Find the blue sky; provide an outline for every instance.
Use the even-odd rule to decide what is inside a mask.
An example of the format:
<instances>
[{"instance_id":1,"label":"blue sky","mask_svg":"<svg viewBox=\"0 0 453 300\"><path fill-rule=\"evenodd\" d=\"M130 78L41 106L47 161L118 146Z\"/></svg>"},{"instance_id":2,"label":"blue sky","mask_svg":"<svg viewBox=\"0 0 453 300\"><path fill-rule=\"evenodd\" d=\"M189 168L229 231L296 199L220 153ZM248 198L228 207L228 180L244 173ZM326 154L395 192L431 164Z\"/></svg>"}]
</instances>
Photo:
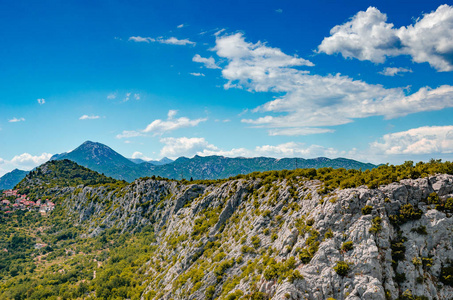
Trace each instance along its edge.
<instances>
[{"instance_id":1,"label":"blue sky","mask_svg":"<svg viewBox=\"0 0 453 300\"><path fill-rule=\"evenodd\" d=\"M453 7L438 1L274 1L17 1L0 4L0 79L2 90L0 104L0 176L14 168L29 169L46 161L52 154L70 151L87 140L102 142L125 156L146 159L200 155L295 157L346 157L373 163L401 163L407 160L453 159L453 75Z\"/></svg>"}]
</instances>

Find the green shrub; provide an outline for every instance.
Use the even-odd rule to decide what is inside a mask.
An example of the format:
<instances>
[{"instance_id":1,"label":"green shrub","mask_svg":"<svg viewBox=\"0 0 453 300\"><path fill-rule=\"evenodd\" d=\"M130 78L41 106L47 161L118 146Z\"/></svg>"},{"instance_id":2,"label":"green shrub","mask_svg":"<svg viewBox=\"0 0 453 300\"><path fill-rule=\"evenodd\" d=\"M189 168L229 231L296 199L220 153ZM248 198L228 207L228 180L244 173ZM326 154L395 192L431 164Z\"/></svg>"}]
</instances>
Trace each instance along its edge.
<instances>
[{"instance_id":1,"label":"green shrub","mask_svg":"<svg viewBox=\"0 0 453 300\"><path fill-rule=\"evenodd\" d=\"M381 231L382 229L382 224L381 226L382 220L379 216L376 216L372 221L372 225L370 229L369 230L370 233L374 233L374 234Z\"/></svg>"},{"instance_id":2,"label":"green shrub","mask_svg":"<svg viewBox=\"0 0 453 300\"><path fill-rule=\"evenodd\" d=\"M353 250L354 246L353 247L353 242L351 241L346 241L345 243L344 241L341 247L341 250L345 252L347 252Z\"/></svg>"},{"instance_id":3,"label":"green shrub","mask_svg":"<svg viewBox=\"0 0 453 300\"><path fill-rule=\"evenodd\" d=\"M418 257L413 257L412 262L414 265L414 266L418 266L422 265L422 260Z\"/></svg>"},{"instance_id":4,"label":"green shrub","mask_svg":"<svg viewBox=\"0 0 453 300\"><path fill-rule=\"evenodd\" d=\"M411 232L415 232L421 235L426 235L428 234L427 231L426 227L422 225L420 225L420 226L416 228L412 228L411 231Z\"/></svg>"},{"instance_id":5,"label":"green shrub","mask_svg":"<svg viewBox=\"0 0 453 300\"><path fill-rule=\"evenodd\" d=\"M251 242L253 246L255 249L259 248L259 247L261 243L261 241L258 236L254 236L251 238Z\"/></svg>"},{"instance_id":6,"label":"green shrub","mask_svg":"<svg viewBox=\"0 0 453 300\"><path fill-rule=\"evenodd\" d=\"M205 295L206 299L208 299L209 300L214 298L215 292L215 286L209 286L206 290Z\"/></svg>"},{"instance_id":7,"label":"green shrub","mask_svg":"<svg viewBox=\"0 0 453 300\"><path fill-rule=\"evenodd\" d=\"M334 235L331 229L329 228L326 232L324 236L326 238L324 239L329 239L334 237Z\"/></svg>"},{"instance_id":8,"label":"green shrub","mask_svg":"<svg viewBox=\"0 0 453 300\"><path fill-rule=\"evenodd\" d=\"M395 282L400 284L401 283L405 282L406 280L406 275L403 273L395 273L395 277L393 278Z\"/></svg>"},{"instance_id":9,"label":"green shrub","mask_svg":"<svg viewBox=\"0 0 453 300\"><path fill-rule=\"evenodd\" d=\"M402 205L399 211L398 214L394 215L390 215L389 218L390 221L393 225L398 226L403 224L409 221L416 220L420 219L422 215L422 211L417 207L413 207L411 204Z\"/></svg>"},{"instance_id":10,"label":"green shrub","mask_svg":"<svg viewBox=\"0 0 453 300\"><path fill-rule=\"evenodd\" d=\"M440 204L440 199L437 193L435 192L434 192L430 194L427 199L427 203L430 204Z\"/></svg>"},{"instance_id":11,"label":"green shrub","mask_svg":"<svg viewBox=\"0 0 453 300\"><path fill-rule=\"evenodd\" d=\"M339 275L344 277L345 276L349 273L350 269L350 268L349 264L344 261L338 261L335 267L334 266L334 271Z\"/></svg>"},{"instance_id":12,"label":"green shrub","mask_svg":"<svg viewBox=\"0 0 453 300\"><path fill-rule=\"evenodd\" d=\"M288 280L292 283L297 280L303 280L304 278L300 272L298 271L300 270L293 270L288 277Z\"/></svg>"},{"instance_id":13,"label":"green shrub","mask_svg":"<svg viewBox=\"0 0 453 300\"><path fill-rule=\"evenodd\" d=\"M452 286L453 288L453 266L449 266L447 267L443 267L442 266L439 280L446 285Z\"/></svg>"},{"instance_id":14,"label":"green shrub","mask_svg":"<svg viewBox=\"0 0 453 300\"><path fill-rule=\"evenodd\" d=\"M363 215L366 215L371 214L373 207L368 205L367 205L363 207L362 210L361 209Z\"/></svg>"}]
</instances>

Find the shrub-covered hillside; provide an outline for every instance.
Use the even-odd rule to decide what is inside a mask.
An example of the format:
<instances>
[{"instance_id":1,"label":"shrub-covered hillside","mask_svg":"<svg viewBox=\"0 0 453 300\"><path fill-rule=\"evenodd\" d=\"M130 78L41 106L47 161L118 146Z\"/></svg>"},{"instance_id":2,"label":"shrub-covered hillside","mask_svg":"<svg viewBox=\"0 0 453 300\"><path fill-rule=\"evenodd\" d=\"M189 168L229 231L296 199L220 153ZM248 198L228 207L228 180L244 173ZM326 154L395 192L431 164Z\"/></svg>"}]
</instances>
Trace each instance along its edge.
<instances>
[{"instance_id":1,"label":"shrub-covered hillside","mask_svg":"<svg viewBox=\"0 0 453 300\"><path fill-rule=\"evenodd\" d=\"M216 181L172 181L159 178L143 178L126 185L115 182L81 184L75 186L51 185L57 196L55 210L46 218L33 213L1 215L2 227L9 235L0 242L6 250L2 255L10 263L1 265L0 299L329 299L449 299L453 297L453 245L453 168L450 162L431 161L414 165L410 161L400 166L385 165L369 171L356 171L340 169L306 169L257 173ZM36 190L46 182L31 175L27 186ZM21 241L19 250L11 248L13 238Z\"/></svg>"}]
</instances>

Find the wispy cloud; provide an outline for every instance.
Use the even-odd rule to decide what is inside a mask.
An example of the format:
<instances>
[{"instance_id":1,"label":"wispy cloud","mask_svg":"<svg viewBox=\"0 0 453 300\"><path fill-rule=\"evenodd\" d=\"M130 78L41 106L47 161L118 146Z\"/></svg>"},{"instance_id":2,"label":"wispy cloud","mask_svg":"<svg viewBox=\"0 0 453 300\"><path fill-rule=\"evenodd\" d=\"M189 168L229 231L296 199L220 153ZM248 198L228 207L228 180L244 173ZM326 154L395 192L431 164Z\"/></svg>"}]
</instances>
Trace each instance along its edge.
<instances>
[{"instance_id":1,"label":"wispy cloud","mask_svg":"<svg viewBox=\"0 0 453 300\"><path fill-rule=\"evenodd\" d=\"M157 119L150 123L145 129L136 131L135 130L129 131L126 130L116 136L117 139L135 137L139 136L143 136L147 134L151 134L154 136L161 135L168 132L183 128L194 127L198 125L198 124L207 120L207 118L201 118L192 120L186 117L174 118L178 112L175 110L169 110L168 115L166 120Z\"/></svg>"},{"instance_id":2,"label":"wispy cloud","mask_svg":"<svg viewBox=\"0 0 453 300\"><path fill-rule=\"evenodd\" d=\"M413 70L400 67L399 68L395 67L388 67L383 70L384 71L379 72L379 74L387 76L393 76L397 75L401 73L412 73L412 71Z\"/></svg>"},{"instance_id":3,"label":"wispy cloud","mask_svg":"<svg viewBox=\"0 0 453 300\"><path fill-rule=\"evenodd\" d=\"M7 121L13 123L17 122L21 122L25 121L25 118L21 117L22 118L17 118L15 117Z\"/></svg>"},{"instance_id":4,"label":"wispy cloud","mask_svg":"<svg viewBox=\"0 0 453 300\"><path fill-rule=\"evenodd\" d=\"M276 9L275 11L278 13L282 13L284 11L281 9Z\"/></svg>"},{"instance_id":5,"label":"wispy cloud","mask_svg":"<svg viewBox=\"0 0 453 300\"><path fill-rule=\"evenodd\" d=\"M109 93L111 94L107 95L107 99L111 100L116 99L117 95L116 93Z\"/></svg>"},{"instance_id":6,"label":"wispy cloud","mask_svg":"<svg viewBox=\"0 0 453 300\"><path fill-rule=\"evenodd\" d=\"M190 73L190 75L197 76L198 77L202 76L203 77L206 75L202 73Z\"/></svg>"},{"instance_id":7,"label":"wispy cloud","mask_svg":"<svg viewBox=\"0 0 453 300\"><path fill-rule=\"evenodd\" d=\"M36 100L38 101L37 102L41 105L45 104L45 99L41 98Z\"/></svg>"},{"instance_id":8,"label":"wispy cloud","mask_svg":"<svg viewBox=\"0 0 453 300\"><path fill-rule=\"evenodd\" d=\"M145 43L154 42L155 40L155 39L148 37L134 36L130 36L128 40L130 41L139 42L147 42Z\"/></svg>"},{"instance_id":9,"label":"wispy cloud","mask_svg":"<svg viewBox=\"0 0 453 300\"><path fill-rule=\"evenodd\" d=\"M201 57L199 54L197 54L193 57L192 61L204 64L205 67L211 69L221 69L216 63L214 58L212 56L208 58Z\"/></svg>"},{"instance_id":10,"label":"wispy cloud","mask_svg":"<svg viewBox=\"0 0 453 300\"><path fill-rule=\"evenodd\" d=\"M100 117L101 116L93 115L83 115L78 119L81 120L90 120L99 119Z\"/></svg>"},{"instance_id":11,"label":"wispy cloud","mask_svg":"<svg viewBox=\"0 0 453 300\"><path fill-rule=\"evenodd\" d=\"M150 43L151 42L155 42L163 44L178 45L196 45L196 43L191 41L188 39L179 39L175 37L163 38L161 37L157 38L145 37L137 36L133 36L128 39L129 41L140 42Z\"/></svg>"},{"instance_id":12,"label":"wispy cloud","mask_svg":"<svg viewBox=\"0 0 453 300\"><path fill-rule=\"evenodd\" d=\"M178 29L182 28L186 25L183 24L181 24L177 26Z\"/></svg>"}]
</instances>

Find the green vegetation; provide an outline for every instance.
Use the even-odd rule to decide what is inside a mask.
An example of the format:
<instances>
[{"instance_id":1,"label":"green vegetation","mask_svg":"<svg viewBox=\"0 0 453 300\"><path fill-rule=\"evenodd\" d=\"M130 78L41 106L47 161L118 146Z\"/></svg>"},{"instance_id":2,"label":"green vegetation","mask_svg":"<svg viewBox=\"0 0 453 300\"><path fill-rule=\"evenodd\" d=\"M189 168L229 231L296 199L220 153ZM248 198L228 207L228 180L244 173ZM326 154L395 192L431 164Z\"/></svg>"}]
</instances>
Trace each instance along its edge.
<instances>
[{"instance_id":1,"label":"green vegetation","mask_svg":"<svg viewBox=\"0 0 453 300\"><path fill-rule=\"evenodd\" d=\"M370 233L377 233L381 231L382 229L382 224L381 226L382 220L379 216L375 216L372 221L372 225L369 230Z\"/></svg>"},{"instance_id":2,"label":"green vegetation","mask_svg":"<svg viewBox=\"0 0 453 300\"><path fill-rule=\"evenodd\" d=\"M353 247L353 242L351 241L347 241L342 243L341 249L343 252L347 252L353 250L354 246Z\"/></svg>"},{"instance_id":3,"label":"green vegetation","mask_svg":"<svg viewBox=\"0 0 453 300\"><path fill-rule=\"evenodd\" d=\"M366 215L371 214L373 207L368 205L367 205L363 207L362 210L361 209L363 215Z\"/></svg>"},{"instance_id":4,"label":"green vegetation","mask_svg":"<svg viewBox=\"0 0 453 300\"><path fill-rule=\"evenodd\" d=\"M413 207L413 205L411 204L406 204L402 206L401 207L397 215L390 215L389 218L390 221L393 225L398 226L403 224L409 221L417 220L421 218L422 214L422 211L417 207Z\"/></svg>"},{"instance_id":5,"label":"green vegetation","mask_svg":"<svg viewBox=\"0 0 453 300\"><path fill-rule=\"evenodd\" d=\"M339 275L344 277L345 276L349 273L350 269L350 267L348 263L344 261L338 261L335 267L334 266L334 271Z\"/></svg>"},{"instance_id":6,"label":"green vegetation","mask_svg":"<svg viewBox=\"0 0 453 300\"><path fill-rule=\"evenodd\" d=\"M180 298L188 298L196 293L209 299L266 299L271 296L259 292L256 288L262 279L278 282L304 280L297 267L300 263L309 264L323 241L334 237L333 229L316 225L312 214L301 215L303 204L318 205L313 199L335 199L334 194L318 195L336 188L398 180L421 171L420 176L445 168L451 168L450 163L431 162L414 166L408 163L402 166L384 166L368 171L334 169L275 171L237 176L238 180L225 185L225 197L218 197L209 203L200 197L192 197L176 215L168 216L169 209L179 200L174 196L186 191L187 187L174 182L175 190L160 192L159 182L146 182L156 188L148 194L137 189L145 182L141 180L129 185L98 174L68 161L58 161L38 169L21 183L20 187L35 196L52 194L57 203L65 203L68 210L80 209L69 205L71 198L53 191L62 191L56 187L72 186L73 195L84 196L87 203L95 205L94 212L77 226L71 226L86 215L69 216L61 204L47 218L31 212L0 213L0 248L9 250L0 252L0 299L81 299L89 296L93 299L159 299L164 297L163 290L164 284L173 283L169 290ZM277 240L283 227L292 231L297 227L299 243L305 240L305 245L294 250L290 244L284 249L287 260L281 260L283 256L271 243ZM207 236L217 222L226 202L239 190L242 194L242 200L228 222L219 227L213 235ZM390 220L398 226L421 217L421 210L407 203ZM392 265L395 269L399 261L405 259L405 241L401 234L391 243ZM382 220L372 206L364 206L362 211L371 221L370 233L379 233L383 228ZM448 213L453 200L443 200L433 193L425 201ZM413 265L426 270L432 266L433 259L429 257L411 257ZM333 270L342 277L351 274L351 265L339 260ZM130 211L121 219L106 220L116 209L120 210L130 204ZM448 264L442 268L439 280L447 284L453 275ZM354 249L354 245L344 234L341 247L343 254ZM221 181L204 181L208 186L199 189L206 191L217 189ZM140 221L127 232L120 233L125 221ZM321 183L314 187L302 184L306 179L319 179ZM159 244L164 246L158 252L153 230L158 227ZM182 220L179 228L165 224L166 220ZM258 214L264 216L265 226L255 227ZM346 200L334 204L344 211L348 210ZM420 226L412 230L419 234L427 234L426 227ZM404 274L396 274L395 282L405 282ZM88 238L86 232L92 232L95 227L98 235ZM248 286L248 290L238 291L239 284ZM325 202L324 206L332 206L335 201ZM193 219L187 218L191 211L195 214ZM236 252L236 246L241 247L242 254ZM124 196L127 201L122 202L117 199ZM276 207L280 207L282 211L273 213ZM291 216L298 211L298 220ZM83 177L75 176L79 169ZM98 187L94 190L85 186ZM338 239L342 233L336 232ZM143 228L144 224L153 224Z\"/></svg>"}]
</instances>

